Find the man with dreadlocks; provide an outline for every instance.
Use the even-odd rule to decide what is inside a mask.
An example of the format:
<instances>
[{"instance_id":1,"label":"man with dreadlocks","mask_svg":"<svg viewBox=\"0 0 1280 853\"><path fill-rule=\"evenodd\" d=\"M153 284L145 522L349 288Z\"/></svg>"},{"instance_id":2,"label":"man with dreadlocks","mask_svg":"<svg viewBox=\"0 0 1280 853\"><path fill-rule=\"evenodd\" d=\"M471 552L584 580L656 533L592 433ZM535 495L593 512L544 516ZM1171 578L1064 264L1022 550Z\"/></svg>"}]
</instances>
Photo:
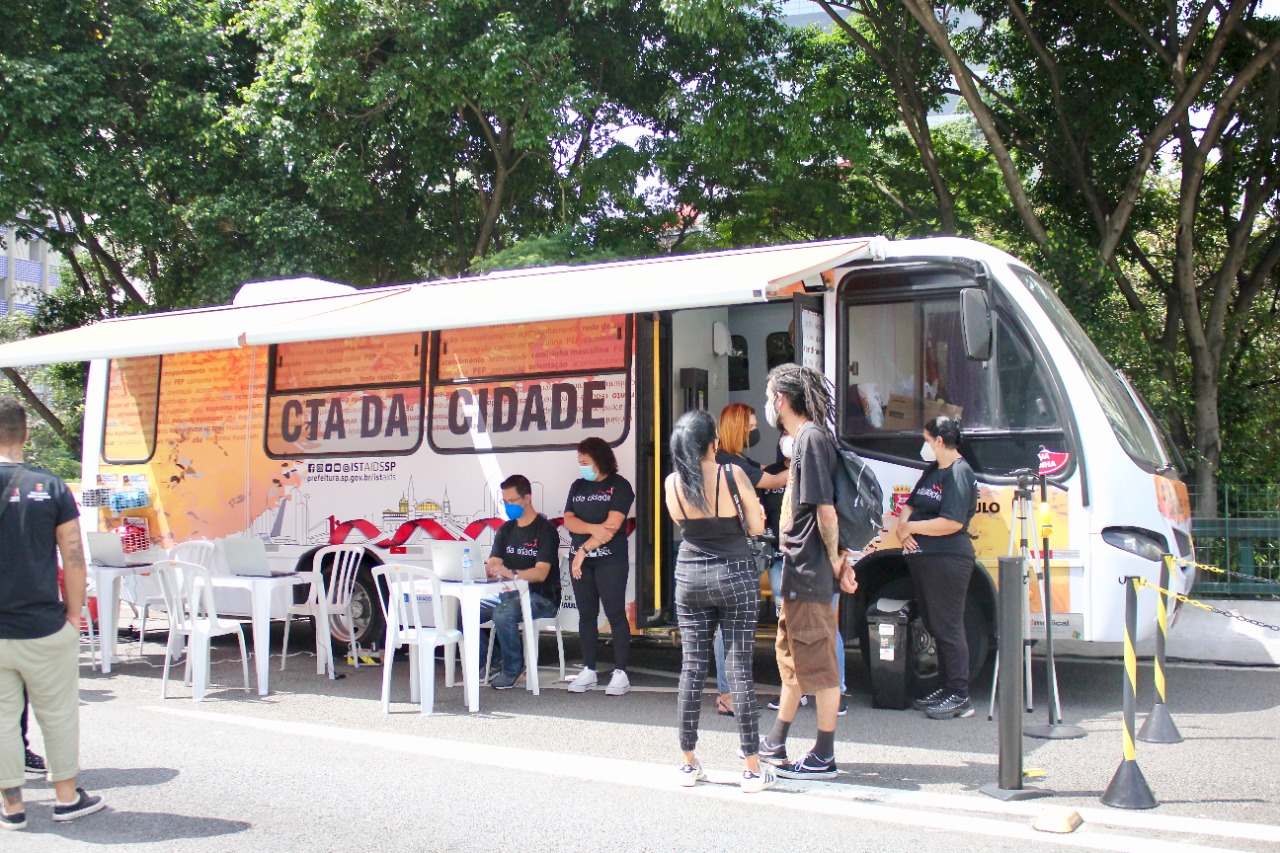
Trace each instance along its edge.
<instances>
[{"instance_id":1,"label":"man with dreadlocks","mask_svg":"<svg viewBox=\"0 0 1280 853\"><path fill-rule=\"evenodd\" d=\"M777 631L776 656L782 683L778 714L772 730L761 739L759 757L776 765L778 777L798 779L831 779L838 775L834 755L834 736L839 709L840 683L836 645L836 615L831 603L837 579L842 590L852 594L857 587L851 565L841 555L838 543L839 524L834 497L834 473L838 460L837 449L829 429L833 407L825 377L811 368L785 363L768 373L765 414L770 426L784 428L794 439L793 455L779 522L783 567L780 616ZM804 694L813 694L817 704L818 732L815 746L802 758L788 762L785 745L790 726Z\"/></svg>"}]
</instances>

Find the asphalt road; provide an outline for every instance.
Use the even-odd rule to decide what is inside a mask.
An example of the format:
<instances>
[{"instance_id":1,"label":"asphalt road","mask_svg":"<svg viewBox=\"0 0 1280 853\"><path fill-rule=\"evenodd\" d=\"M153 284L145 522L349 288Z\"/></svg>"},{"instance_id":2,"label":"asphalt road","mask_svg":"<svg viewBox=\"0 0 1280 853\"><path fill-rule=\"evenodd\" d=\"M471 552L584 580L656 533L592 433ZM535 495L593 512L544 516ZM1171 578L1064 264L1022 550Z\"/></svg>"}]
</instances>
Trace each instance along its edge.
<instances>
[{"instance_id":1,"label":"asphalt road","mask_svg":"<svg viewBox=\"0 0 1280 853\"><path fill-rule=\"evenodd\" d=\"M1168 747L1138 743L1138 762L1161 805L1151 812L1106 809L1098 800L1121 759L1119 662L1059 661L1065 719L1088 730L1080 741L1025 741L1025 767L1045 772L1029 785L1053 790L1052 798L1009 806L976 792L997 777L997 723L986 721L989 669L974 692L982 712L969 720L936 722L912 712L870 709L866 673L850 654L850 711L836 731L840 779L827 783L787 783L757 796L738 791L735 720L715 715L712 692L705 699L699 750L713 782L690 790L676 788L675 680L678 650L642 647L633 651L633 692L624 697L567 694L545 669L543 695L482 689L480 714L465 714L460 688L446 688L438 669L436 716L422 717L408 701L407 664L397 664L391 716L381 713L381 668L363 667L335 683L316 676L311 655L292 655L285 674L273 657L272 695L262 698L235 688L240 666L232 648L215 648L214 687L206 703L194 704L180 681L162 703L159 688L162 646L156 642L141 660L133 647L121 647L122 662L110 677L82 669L82 785L107 797L109 809L65 826L51 823L52 788L41 779L27 786L29 830L1 836L4 851L63 851L123 845L128 851L457 850L896 850L1155 849L1280 850L1280 787L1275 770L1280 681L1277 669L1175 665L1169 672L1170 707L1186 742ZM1049 835L1030 828L1033 816L1064 807L1078 808L1086 822L1071 835ZM800 755L815 734L814 709L802 708L791 733L792 752ZM762 643L755 662L762 695L777 681L770 648ZM1043 669L1037 667L1035 723L1045 719ZM1152 704L1150 668L1143 667L1139 709ZM545 637L541 660L555 660L554 642Z\"/></svg>"}]
</instances>

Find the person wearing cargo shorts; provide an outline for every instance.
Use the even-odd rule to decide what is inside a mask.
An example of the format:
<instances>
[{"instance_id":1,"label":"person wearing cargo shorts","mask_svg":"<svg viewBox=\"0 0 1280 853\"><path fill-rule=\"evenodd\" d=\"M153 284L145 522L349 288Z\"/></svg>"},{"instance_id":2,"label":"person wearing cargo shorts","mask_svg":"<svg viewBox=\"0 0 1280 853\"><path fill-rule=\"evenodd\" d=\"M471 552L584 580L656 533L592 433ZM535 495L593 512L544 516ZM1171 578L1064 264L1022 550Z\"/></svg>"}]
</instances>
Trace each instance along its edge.
<instances>
[{"instance_id":1,"label":"person wearing cargo shorts","mask_svg":"<svg viewBox=\"0 0 1280 853\"><path fill-rule=\"evenodd\" d=\"M44 737L49 777L56 792L52 820L62 823L102 809L103 801L76 786L79 769L79 624L85 599L86 568L75 501L64 482L52 474L23 465L23 447L28 437L25 411L15 399L0 397L0 692L0 829L23 830L27 823L23 798L24 746L19 720L24 708L24 687ZM55 549L62 554L66 598L60 597Z\"/></svg>"},{"instance_id":2,"label":"person wearing cargo shorts","mask_svg":"<svg viewBox=\"0 0 1280 853\"><path fill-rule=\"evenodd\" d=\"M781 606L775 651L782 683L778 715L772 730L760 740L760 759L776 765L779 777L798 779L832 779L838 774L833 750L840 696L840 677L836 648L836 615L831 603L837 584L850 594L857 588L851 564L841 554L838 543L839 523L834 504L834 474L837 457L835 442L827 430L832 409L830 394L823 376L811 368L785 363L770 372L767 383L766 417L771 426L784 428L795 440L779 524L783 562ZM818 734L813 748L802 758L788 762L784 744L803 694L813 694L817 704Z\"/></svg>"}]
</instances>

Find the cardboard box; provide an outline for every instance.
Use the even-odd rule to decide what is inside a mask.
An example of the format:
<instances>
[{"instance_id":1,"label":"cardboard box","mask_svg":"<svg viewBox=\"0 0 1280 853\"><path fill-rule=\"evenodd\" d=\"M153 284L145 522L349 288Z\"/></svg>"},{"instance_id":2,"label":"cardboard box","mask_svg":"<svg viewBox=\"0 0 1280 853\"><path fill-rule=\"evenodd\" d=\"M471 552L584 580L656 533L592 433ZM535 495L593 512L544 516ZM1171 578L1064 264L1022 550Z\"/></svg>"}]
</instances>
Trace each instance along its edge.
<instances>
[{"instance_id":1,"label":"cardboard box","mask_svg":"<svg viewBox=\"0 0 1280 853\"><path fill-rule=\"evenodd\" d=\"M884 413L884 429L888 431L907 431L919 429L921 425L919 417L919 407L916 399L902 395L894 394L890 397Z\"/></svg>"},{"instance_id":2,"label":"cardboard box","mask_svg":"<svg viewBox=\"0 0 1280 853\"><path fill-rule=\"evenodd\" d=\"M939 400L925 400L923 404L923 419L922 424L927 423L935 417L943 415L956 420L961 419L962 407L944 402Z\"/></svg>"}]
</instances>

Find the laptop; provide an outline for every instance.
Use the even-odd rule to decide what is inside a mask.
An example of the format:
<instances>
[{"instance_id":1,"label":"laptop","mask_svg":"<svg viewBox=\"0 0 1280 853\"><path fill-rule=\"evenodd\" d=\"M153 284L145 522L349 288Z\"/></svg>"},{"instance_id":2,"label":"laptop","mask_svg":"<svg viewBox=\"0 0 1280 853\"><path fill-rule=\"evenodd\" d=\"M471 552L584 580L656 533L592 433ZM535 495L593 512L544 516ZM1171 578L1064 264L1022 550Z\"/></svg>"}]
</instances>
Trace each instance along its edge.
<instances>
[{"instance_id":1,"label":"laptop","mask_svg":"<svg viewBox=\"0 0 1280 853\"><path fill-rule=\"evenodd\" d=\"M431 568L442 581L464 581L463 563L464 551L469 550L472 563L470 573L471 580L482 582L488 580L484 566L486 560L480 543L471 540L459 541L432 541L431 546L432 561Z\"/></svg>"},{"instance_id":2,"label":"laptop","mask_svg":"<svg viewBox=\"0 0 1280 853\"><path fill-rule=\"evenodd\" d=\"M123 542L119 534L107 532L86 532L86 536L91 563L98 566L119 568L151 565L163 556L158 557L152 549L127 554L123 548Z\"/></svg>"},{"instance_id":3,"label":"laptop","mask_svg":"<svg viewBox=\"0 0 1280 853\"><path fill-rule=\"evenodd\" d=\"M267 577L291 574L291 572L280 570L273 571L269 563L265 543L259 538L226 538L219 540L227 569L233 575L251 577Z\"/></svg>"}]
</instances>

